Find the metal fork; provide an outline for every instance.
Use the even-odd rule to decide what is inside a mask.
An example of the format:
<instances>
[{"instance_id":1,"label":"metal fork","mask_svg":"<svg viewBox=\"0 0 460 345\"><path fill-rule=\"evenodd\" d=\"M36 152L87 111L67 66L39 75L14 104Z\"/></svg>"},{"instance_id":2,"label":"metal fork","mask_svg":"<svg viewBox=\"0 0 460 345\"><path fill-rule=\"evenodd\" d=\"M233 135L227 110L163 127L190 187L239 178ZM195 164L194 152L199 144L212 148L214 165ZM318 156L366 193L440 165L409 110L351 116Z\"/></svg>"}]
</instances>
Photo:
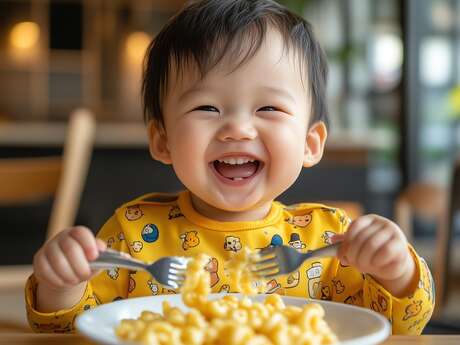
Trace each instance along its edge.
<instances>
[{"instance_id":1,"label":"metal fork","mask_svg":"<svg viewBox=\"0 0 460 345\"><path fill-rule=\"evenodd\" d=\"M107 249L102 252L100 252L98 257L94 261L90 262L90 267L96 269L109 269L115 267L120 267L135 270L142 270L146 271L159 283L167 287L175 289L179 288L185 279L185 272L189 258L177 256L169 256L161 258L152 263L148 264L132 257L128 254L110 249Z\"/></svg>"},{"instance_id":2,"label":"metal fork","mask_svg":"<svg viewBox=\"0 0 460 345\"><path fill-rule=\"evenodd\" d=\"M340 246L340 242L305 253L302 253L291 247L285 245L268 247L260 250L259 252L252 257L253 267L253 273L262 278L269 279L277 276L291 273L299 269L304 261L316 257L336 257Z\"/></svg>"}]
</instances>

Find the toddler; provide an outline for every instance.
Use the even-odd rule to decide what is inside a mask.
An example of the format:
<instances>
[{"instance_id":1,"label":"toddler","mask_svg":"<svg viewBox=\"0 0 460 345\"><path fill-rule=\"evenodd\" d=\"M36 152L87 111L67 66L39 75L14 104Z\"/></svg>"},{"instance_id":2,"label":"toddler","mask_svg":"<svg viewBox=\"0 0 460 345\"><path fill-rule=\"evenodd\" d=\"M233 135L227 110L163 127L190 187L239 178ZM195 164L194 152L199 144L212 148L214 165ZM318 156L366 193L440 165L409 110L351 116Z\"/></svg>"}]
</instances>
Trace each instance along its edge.
<instances>
[{"instance_id":1,"label":"toddler","mask_svg":"<svg viewBox=\"0 0 460 345\"><path fill-rule=\"evenodd\" d=\"M427 265L407 242L400 228L388 219L372 214L351 221L342 210L308 202L287 206L273 200L294 183L303 167L312 167L321 160L327 136L327 113L325 96L327 73L326 58L308 23L272 0L205 0L191 3L171 19L150 45L145 62L142 93L151 155L155 159L171 166L187 190L176 194L147 194L119 207L95 237L89 229L82 227L67 229L45 244L34 256L34 272L26 285L26 304L30 325L36 331L71 332L76 315L87 309L119 299L176 292L160 285L145 272L114 269L97 272L91 270L89 264L106 246L147 262L169 255L190 256L204 251L211 258L206 268L210 273L213 292L236 292L223 266L230 252L237 252L246 247L253 249L285 244L303 252L343 240L338 257L307 261L296 272L270 280L265 287L266 292L336 301L373 309L391 321L394 334L419 334L430 318L434 304L433 282Z\"/></svg>"}]
</instances>

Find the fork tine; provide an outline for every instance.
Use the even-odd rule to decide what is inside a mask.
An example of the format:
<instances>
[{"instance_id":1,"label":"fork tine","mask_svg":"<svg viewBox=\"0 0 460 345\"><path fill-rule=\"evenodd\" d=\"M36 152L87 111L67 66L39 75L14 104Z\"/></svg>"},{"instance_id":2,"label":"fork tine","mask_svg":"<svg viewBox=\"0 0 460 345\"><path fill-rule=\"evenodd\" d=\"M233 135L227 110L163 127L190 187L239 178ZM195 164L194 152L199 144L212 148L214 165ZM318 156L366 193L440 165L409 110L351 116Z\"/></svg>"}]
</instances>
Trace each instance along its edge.
<instances>
[{"instance_id":1,"label":"fork tine","mask_svg":"<svg viewBox=\"0 0 460 345\"><path fill-rule=\"evenodd\" d=\"M186 269L187 265L188 265L189 259L184 257L173 257L172 259L171 257L170 267L172 267L178 269Z\"/></svg>"},{"instance_id":2,"label":"fork tine","mask_svg":"<svg viewBox=\"0 0 460 345\"><path fill-rule=\"evenodd\" d=\"M168 277L169 280L172 280L177 282L180 281L184 281L185 279L185 277L183 276L178 276L173 274L169 274Z\"/></svg>"},{"instance_id":3,"label":"fork tine","mask_svg":"<svg viewBox=\"0 0 460 345\"><path fill-rule=\"evenodd\" d=\"M169 273L177 275L185 276L186 272L184 269L180 269L170 268L169 271Z\"/></svg>"},{"instance_id":4,"label":"fork tine","mask_svg":"<svg viewBox=\"0 0 460 345\"><path fill-rule=\"evenodd\" d=\"M253 272L258 276L263 278L267 278L276 276L280 274L280 271L278 267L271 267L273 268L261 270L256 272Z\"/></svg>"},{"instance_id":5,"label":"fork tine","mask_svg":"<svg viewBox=\"0 0 460 345\"><path fill-rule=\"evenodd\" d=\"M180 286L176 281L168 280L167 285L167 287L174 288L172 289L176 289L180 288L181 284Z\"/></svg>"},{"instance_id":6,"label":"fork tine","mask_svg":"<svg viewBox=\"0 0 460 345\"><path fill-rule=\"evenodd\" d=\"M272 263L277 262L277 256L274 256L272 257L258 261L255 261L254 264L260 266Z\"/></svg>"},{"instance_id":7,"label":"fork tine","mask_svg":"<svg viewBox=\"0 0 460 345\"><path fill-rule=\"evenodd\" d=\"M266 247L259 250L258 254L263 256L273 254L276 252L276 246L268 246L270 247Z\"/></svg>"},{"instance_id":8,"label":"fork tine","mask_svg":"<svg viewBox=\"0 0 460 345\"><path fill-rule=\"evenodd\" d=\"M279 268L279 267L278 263L274 263L273 265L268 265L256 268L253 270L251 271L255 273L262 272L267 270L271 270Z\"/></svg>"}]
</instances>

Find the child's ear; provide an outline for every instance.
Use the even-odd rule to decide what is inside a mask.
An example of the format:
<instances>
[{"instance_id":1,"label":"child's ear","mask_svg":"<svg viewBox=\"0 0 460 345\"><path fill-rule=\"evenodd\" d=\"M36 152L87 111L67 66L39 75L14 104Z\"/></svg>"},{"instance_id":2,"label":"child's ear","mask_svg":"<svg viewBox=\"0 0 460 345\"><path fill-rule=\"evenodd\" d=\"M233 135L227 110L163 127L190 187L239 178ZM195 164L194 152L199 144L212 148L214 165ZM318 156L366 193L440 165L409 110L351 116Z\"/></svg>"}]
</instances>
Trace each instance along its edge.
<instances>
[{"instance_id":1,"label":"child's ear","mask_svg":"<svg viewBox=\"0 0 460 345\"><path fill-rule=\"evenodd\" d=\"M311 167L317 164L321 159L323 155L325 144L327 137L327 129L325 123L321 121L319 121L310 126L307 133L305 145L305 150L303 166L306 167Z\"/></svg>"},{"instance_id":2,"label":"child's ear","mask_svg":"<svg viewBox=\"0 0 460 345\"><path fill-rule=\"evenodd\" d=\"M166 132L163 126L152 119L148 124L149 151L152 157L153 158L165 164L171 164L172 162L171 157L168 146Z\"/></svg>"}]
</instances>

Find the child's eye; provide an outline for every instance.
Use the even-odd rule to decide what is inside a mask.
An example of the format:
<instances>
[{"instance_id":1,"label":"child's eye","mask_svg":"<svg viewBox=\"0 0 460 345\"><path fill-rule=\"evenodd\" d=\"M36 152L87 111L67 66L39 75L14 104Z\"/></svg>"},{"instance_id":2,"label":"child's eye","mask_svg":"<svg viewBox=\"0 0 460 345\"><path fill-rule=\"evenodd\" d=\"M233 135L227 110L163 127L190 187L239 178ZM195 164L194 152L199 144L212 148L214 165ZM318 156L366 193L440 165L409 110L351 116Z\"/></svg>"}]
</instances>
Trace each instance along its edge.
<instances>
[{"instance_id":1,"label":"child's eye","mask_svg":"<svg viewBox=\"0 0 460 345\"><path fill-rule=\"evenodd\" d=\"M194 109L195 110L206 111L215 112L219 112L219 111L216 107L208 105L204 105L200 106Z\"/></svg>"},{"instance_id":2,"label":"child's eye","mask_svg":"<svg viewBox=\"0 0 460 345\"><path fill-rule=\"evenodd\" d=\"M260 111L278 111L280 110L273 106L265 106L257 110Z\"/></svg>"}]
</instances>

